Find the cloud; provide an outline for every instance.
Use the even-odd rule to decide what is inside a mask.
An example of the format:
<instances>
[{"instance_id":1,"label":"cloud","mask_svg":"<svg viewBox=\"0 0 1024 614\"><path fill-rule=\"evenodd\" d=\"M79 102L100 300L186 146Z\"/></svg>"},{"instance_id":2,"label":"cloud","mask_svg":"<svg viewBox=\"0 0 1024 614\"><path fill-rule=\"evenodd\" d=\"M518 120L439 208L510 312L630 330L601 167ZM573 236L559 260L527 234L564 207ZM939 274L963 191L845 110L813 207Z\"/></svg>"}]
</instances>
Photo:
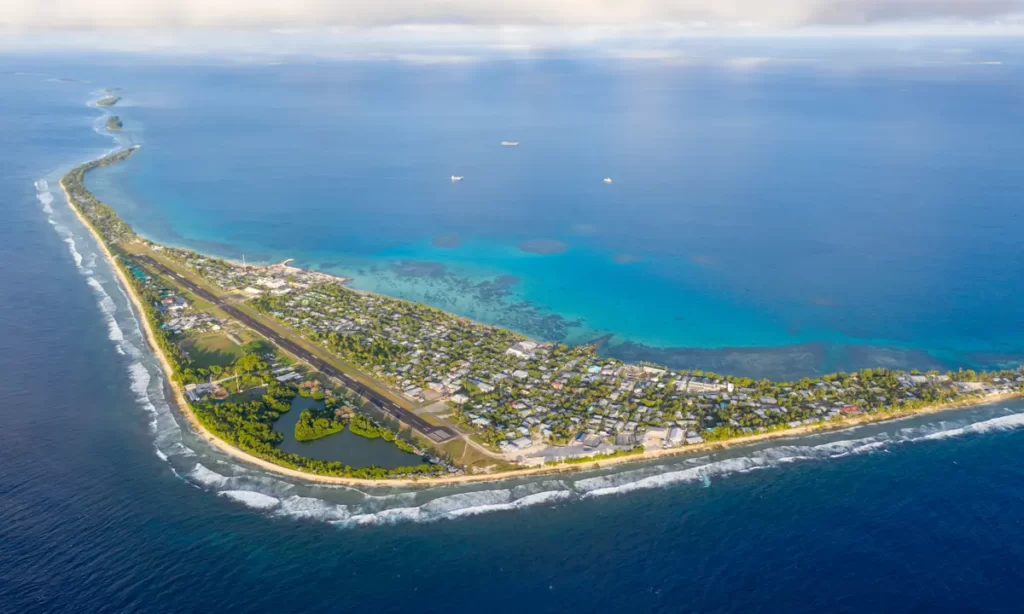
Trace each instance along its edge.
<instances>
[{"instance_id":1,"label":"cloud","mask_svg":"<svg viewBox=\"0 0 1024 614\"><path fill-rule=\"evenodd\" d=\"M659 23L686 25L696 28L735 27L787 28L821 26L854 26L917 22L988 23L1018 22L1024 11L1023 0L376 0L0 0L0 26L19 28L248 28L357 27L419 24L554 26L616 26Z\"/></svg>"}]
</instances>

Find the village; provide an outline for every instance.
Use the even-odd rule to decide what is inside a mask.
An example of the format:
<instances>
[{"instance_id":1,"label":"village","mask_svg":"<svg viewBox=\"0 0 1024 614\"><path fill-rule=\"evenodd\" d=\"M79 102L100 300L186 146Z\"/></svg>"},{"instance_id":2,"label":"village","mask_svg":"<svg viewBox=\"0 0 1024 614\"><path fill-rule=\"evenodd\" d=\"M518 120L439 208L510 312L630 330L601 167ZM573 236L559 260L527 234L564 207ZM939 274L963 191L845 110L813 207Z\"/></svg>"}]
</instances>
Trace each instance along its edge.
<instances>
[{"instance_id":1,"label":"village","mask_svg":"<svg viewBox=\"0 0 1024 614\"><path fill-rule=\"evenodd\" d=\"M240 265L221 259L202 255L193 251L170 247L147 241L146 246L155 251L184 264L222 289L235 290L248 297L254 297L267 293L275 295L286 294L295 289L305 289L321 283L345 283L346 279L327 274L295 267L289 264L290 260L270 265Z\"/></svg>"},{"instance_id":2,"label":"village","mask_svg":"<svg viewBox=\"0 0 1024 614\"><path fill-rule=\"evenodd\" d=\"M630 365L599 356L593 346L570 346L532 341L509 330L483 325L421 304L348 290L341 279L284 266L245 267L179 250L178 259L220 287L245 293L253 307L290 327L384 383L411 404L447 421L511 462L523 465L549 464L609 455L686 446L802 426L889 409L907 409L1019 391L1024 385L1024 371L924 373L872 369L786 383L694 372L678 372L652 365Z\"/></svg>"}]
</instances>

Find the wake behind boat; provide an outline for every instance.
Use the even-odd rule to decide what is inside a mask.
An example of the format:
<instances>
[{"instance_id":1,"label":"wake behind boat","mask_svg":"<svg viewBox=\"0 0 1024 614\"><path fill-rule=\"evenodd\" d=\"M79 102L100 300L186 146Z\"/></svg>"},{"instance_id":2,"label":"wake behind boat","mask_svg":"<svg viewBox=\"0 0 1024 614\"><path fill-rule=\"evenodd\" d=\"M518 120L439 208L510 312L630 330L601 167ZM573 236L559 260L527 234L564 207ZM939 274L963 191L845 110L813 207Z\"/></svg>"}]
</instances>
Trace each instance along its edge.
<instances>
[{"instance_id":1,"label":"wake behind boat","mask_svg":"<svg viewBox=\"0 0 1024 614\"><path fill-rule=\"evenodd\" d=\"M456 176L452 175L451 178L451 182L453 183L462 181L465 178L462 176Z\"/></svg>"},{"instance_id":2,"label":"wake behind boat","mask_svg":"<svg viewBox=\"0 0 1024 614\"><path fill-rule=\"evenodd\" d=\"M517 147L521 144L517 141L503 141L502 140L501 145L505 147Z\"/></svg>"}]
</instances>

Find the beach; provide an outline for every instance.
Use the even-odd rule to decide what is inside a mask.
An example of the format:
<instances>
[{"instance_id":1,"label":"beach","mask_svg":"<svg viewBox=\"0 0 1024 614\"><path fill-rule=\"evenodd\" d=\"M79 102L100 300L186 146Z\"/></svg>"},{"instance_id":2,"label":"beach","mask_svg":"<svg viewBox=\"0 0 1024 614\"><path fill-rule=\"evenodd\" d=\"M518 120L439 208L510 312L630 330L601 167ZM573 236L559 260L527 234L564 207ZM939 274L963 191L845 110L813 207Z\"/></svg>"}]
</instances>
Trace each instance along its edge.
<instances>
[{"instance_id":1,"label":"beach","mask_svg":"<svg viewBox=\"0 0 1024 614\"><path fill-rule=\"evenodd\" d=\"M651 362L791 383L871 366L929 371L913 354L833 352L809 341L780 369L777 344L828 339L806 314L862 347L895 339L912 349L938 348L938 372L1008 367L1020 353L1020 172L1019 44L1011 40L922 42L908 50L903 36L837 43L866 50L825 55L817 38L801 47L745 38L731 49L694 40L690 51L824 62L772 62L720 68L623 59L437 64L282 57L280 66L230 56L169 61L142 52L9 54L0 59L0 90L7 118L0 168L3 222L0 226L0 386L6 393L0 408L0 610L15 612L450 612L487 608L493 613L635 611L658 613L1017 611L1024 552L1024 399L972 398L987 405L858 419L715 446L680 446L664 454L656 432L645 438L649 454L482 478L486 482L365 482L295 476L216 444L192 421L162 358L185 385L177 350L188 351L194 370L213 361L197 347L223 349L219 365L256 348L267 358L273 349L217 308L134 259L147 254L255 317L251 302L173 262L168 245L238 261L289 264L345 277L373 303L400 296L492 324L520 301L599 330L571 338L633 340L621 357L602 353L580 365ZM70 179L65 184L123 269L123 278L56 186L72 165L110 152L114 142L141 145L137 155L90 172L86 185L141 237L166 247L162 253L123 239ZM89 105L108 84L122 85L125 131L112 135ZM322 455L357 467L374 463L391 442L359 439L373 449ZM167 334L162 325L201 315L215 317L223 330ZM517 243L542 236L564 241L570 249L553 255L522 252ZM775 311L782 331L742 317L744 312L773 313L772 297L792 297L794 307ZM211 404L187 400L198 418L226 442L238 441L204 413ZM191 306L172 314L152 310L160 293L182 296ZM736 287L749 288L733 309L701 308ZM790 415L768 414L781 426L810 417L773 390ZM274 359L310 380L326 380L274 348ZM512 315L513 331L559 332ZM267 426L288 434L299 415L286 413ZM486 472L488 462L471 450L459 464ZM359 435L345 431L318 441L340 447ZM411 405L427 420L454 410ZM730 435L767 423L739 417ZM309 397L295 397L290 412L314 405ZM479 287L505 274L519 283ZM506 137L523 141L521 148L500 148ZM444 446L459 461L462 443Z\"/></svg>"},{"instance_id":2,"label":"beach","mask_svg":"<svg viewBox=\"0 0 1024 614\"><path fill-rule=\"evenodd\" d=\"M841 429L877 422L882 422L954 409L1003 401L1022 396L1018 393L1000 394L953 403L942 404L916 410L879 414L866 414L822 424L808 425L739 437L719 442L712 442L655 450L646 450L641 453L572 464L526 468L490 474L479 474L409 479L372 480L318 475L285 467L251 455L218 438L201 424L186 402L183 388L172 378L173 372L167 358L156 342L149 320L145 317L143 306L123 271L99 234L73 202L61 180L60 186L68 205L79 220L89 231L118 277L118 282L129 296L142 324L150 349L158 358L163 370L165 382L173 392L172 398L177 409L186 420L190 428L219 450L241 461L284 476L320 483L372 488L450 485L501 481L510 479L580 472L674 456L695 455L767 441Z\"/></svg>"}]
</instances>

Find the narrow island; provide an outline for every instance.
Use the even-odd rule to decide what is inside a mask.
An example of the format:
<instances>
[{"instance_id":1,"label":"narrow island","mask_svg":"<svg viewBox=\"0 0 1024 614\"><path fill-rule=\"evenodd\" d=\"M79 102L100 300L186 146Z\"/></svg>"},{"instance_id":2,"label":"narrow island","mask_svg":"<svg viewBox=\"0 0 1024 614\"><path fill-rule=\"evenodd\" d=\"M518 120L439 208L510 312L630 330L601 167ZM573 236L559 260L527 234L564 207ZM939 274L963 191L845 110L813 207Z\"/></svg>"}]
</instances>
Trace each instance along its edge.
<instances>
[{"instance_id":1,"label":"narrow island","mask_svg":"<svg viewBox=\"0 0 1024 614\"><path fill-rule=\"evenodd\" d=\"M534 341L507 329L485 325L418 303L348 289L343 279L282 264L263 266L244 265L143 239L84 187L84 176L92 169L119 162L138 151L133 146L75 168L60 180L69 204L96 237L140 313L148 339L167 372L180 410L200 434L224 451L268 469L313 480L346 484L411 484L479 481L605 466L616 463L712 449L1004 399L1024 393L1024 368L997 371L909 372L878 368L777 383L698 371L675 371L653 364L629 364L599 356L594 345L571 346ZM294 431L301 442L331 436L347 428L354 434L393 444L424 459L423 464L400 468L354 467L283 452L274 424L297 394L324 401L323 409L303 410ZM210 357L227 353L219 363ZM224 342L227 335L242 344Z\"/></svg>"},{"instance_id":2,"label":"narrow island","mask_svg":"<svg viewBox=\"0 0 1024 614\"><path fill-rule=\"evenodd\" d=\"M106 125L106 129L112 131L119 131L123 129L123 124L119 116L113 115L107 118Z\"/></svg>"},{"instance_id":3,"label":"narrow island","mask_svg":"<svg viewBox=\"0 0 1024 614\"><path fill-rule=\"evenodd\" d=\"M102 107L107 107L107 108L115 106L119 102L121 98L120 96L112 95L108 95L96 101L95 105Z\"/></svg>"}]
</instances>

